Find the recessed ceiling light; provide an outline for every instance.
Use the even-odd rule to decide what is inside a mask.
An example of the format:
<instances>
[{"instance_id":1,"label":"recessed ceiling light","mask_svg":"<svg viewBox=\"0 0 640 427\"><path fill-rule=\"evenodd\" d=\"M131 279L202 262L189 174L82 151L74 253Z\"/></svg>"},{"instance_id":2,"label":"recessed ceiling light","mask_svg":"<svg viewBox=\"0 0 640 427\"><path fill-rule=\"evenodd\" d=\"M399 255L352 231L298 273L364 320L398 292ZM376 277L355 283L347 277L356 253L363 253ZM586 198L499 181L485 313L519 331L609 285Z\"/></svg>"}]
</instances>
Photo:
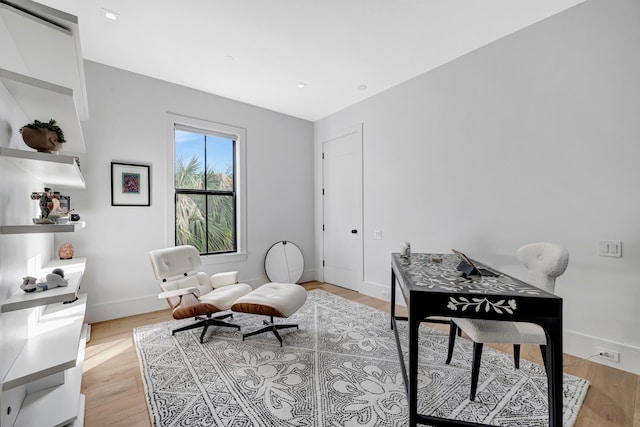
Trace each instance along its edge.
<instances>
[{"instance_id":1,"label":"recessed ceiling light","mask_svg":"<svg viewBox=\"0 0 640 427\"><path fill-rule=\"evenodd\" d=\"M358 86L358 90L362 91L367 90L368 87L365 85L363 84Z\"/></svg>"},{"instance_id":2,"label":"recessed ceiling light","mask_svg":"<svg viewBox=\"0 0 640 427\"><path fill-rule=\"evenodd\" d=\"M301 82L300 81L297 85L298 88L302 89L306 87L308 85L305 83Z\"/></svg>"},{"instance_id":3,"label":"recessed ceiling light","mask_svg":"<svg viewBox=\"0 0 640 427\"><path fill-rule=\"evenodd\" d=\"M108 9L104 8L102 8L105 18L115 21L118 19L119 15L118 13Z\"/></svg>"}]
</instances>

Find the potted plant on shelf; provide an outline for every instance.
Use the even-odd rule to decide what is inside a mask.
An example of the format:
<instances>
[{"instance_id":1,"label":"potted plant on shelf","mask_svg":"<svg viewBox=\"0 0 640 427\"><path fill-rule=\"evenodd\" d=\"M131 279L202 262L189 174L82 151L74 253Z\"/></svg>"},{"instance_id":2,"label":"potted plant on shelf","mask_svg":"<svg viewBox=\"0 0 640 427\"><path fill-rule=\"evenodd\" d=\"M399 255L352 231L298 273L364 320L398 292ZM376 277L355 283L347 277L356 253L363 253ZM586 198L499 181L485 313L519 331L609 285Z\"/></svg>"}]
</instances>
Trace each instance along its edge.
<instances>
[{"instance_id":1,"label":"potted plant on shelf","mask_svg":"<svg viewBox=\"0 0 640 427\"><path fill-rule=\"evenodd\" d=\"M54 119L50 119L49 122L41 122L38 120L34 120L34 122L21 127L20 132L26 145L37 150L39 152L51 153L52 154L58 151L62 148L62 144L66 142L63 130L59 127Z\"/></svg>"}]
</instances>

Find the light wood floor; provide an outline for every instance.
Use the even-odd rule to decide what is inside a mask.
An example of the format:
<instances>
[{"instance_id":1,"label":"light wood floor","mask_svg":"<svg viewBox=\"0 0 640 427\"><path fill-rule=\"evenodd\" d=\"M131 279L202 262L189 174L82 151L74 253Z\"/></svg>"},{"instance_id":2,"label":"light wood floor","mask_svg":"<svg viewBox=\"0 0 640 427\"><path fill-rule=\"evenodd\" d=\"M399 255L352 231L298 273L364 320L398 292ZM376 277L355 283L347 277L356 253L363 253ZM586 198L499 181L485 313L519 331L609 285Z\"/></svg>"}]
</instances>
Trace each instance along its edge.
<instances>
[{"instance_id":1,"label":"light wood floor","mask_svg":"<svg viewBox=\"0 0 640 427\"><path fill-rule=\"evenodd\" d=\"M156 312L92 324L91 339L86 348L82 386L82 393L86 395L85 425L89 427L98 426L150 426L149 418L138 360L132 339L132 329L142 325L157 323L171 319L170 311L165 310ZM575 427L640 427L640 381L639 376L565 354L563 371L589 380L591 384ZM342 288L321 282L310 282L303 285L308 289L321 289L351 300L385 311L389 309L389 303ZM539 349L535 346L522 346L522 358L541 363ZM500 350L510 353L510 346L503 346ZM445 325L439 325L444 331Z\"/></svg>"}]
</instances>

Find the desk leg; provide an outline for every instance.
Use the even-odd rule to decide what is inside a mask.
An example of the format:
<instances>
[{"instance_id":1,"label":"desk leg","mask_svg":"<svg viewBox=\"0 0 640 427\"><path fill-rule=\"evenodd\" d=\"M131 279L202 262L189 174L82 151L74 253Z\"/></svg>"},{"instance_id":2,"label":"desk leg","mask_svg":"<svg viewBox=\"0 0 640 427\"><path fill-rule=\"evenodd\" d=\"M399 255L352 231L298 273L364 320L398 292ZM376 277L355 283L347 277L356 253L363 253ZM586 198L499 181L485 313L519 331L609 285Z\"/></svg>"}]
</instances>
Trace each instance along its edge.
<instances>
[{"instance_id":1,"label":"desk leg","mask_svg":"<svg viewBox=\"0 0 640 427\"><path fill-rule=\"evenodd\" d=\"M550 427L561 427L563 423L563 354L562 331L562 319L555 319L543 325L546 331L548 344L546 349L548 385L549 419L549 423Z\"/></svg>"},{"instance_id":2,"label":"desk leg","mask_svg":"<svg viewBox=\"0 0 640 427\"><path fill-rule=\"evenodd\" d=\"M393 319L395 315L395 304L396 294L395 290L396 286L395 287L396 277L393 268L391 270L391 289L390 293L391 297L391 305L390 309L391 323L391 330L394 330Z\"/></svg>"},{"instance_id":3,"label":"desk leg","mask_svg":"<svg viewBox=\"0 0 640 427\"><path fill-rule=\"evenodd\" d=\"M409 329L409 375L408 379L409 399L408 405L409 413L409 427L413 427L417 426L417 399L418 377L418 347L420 320L410 312L408 317ZM408 310L412 310L409 306Z\"/></svg>"}]
</instances>

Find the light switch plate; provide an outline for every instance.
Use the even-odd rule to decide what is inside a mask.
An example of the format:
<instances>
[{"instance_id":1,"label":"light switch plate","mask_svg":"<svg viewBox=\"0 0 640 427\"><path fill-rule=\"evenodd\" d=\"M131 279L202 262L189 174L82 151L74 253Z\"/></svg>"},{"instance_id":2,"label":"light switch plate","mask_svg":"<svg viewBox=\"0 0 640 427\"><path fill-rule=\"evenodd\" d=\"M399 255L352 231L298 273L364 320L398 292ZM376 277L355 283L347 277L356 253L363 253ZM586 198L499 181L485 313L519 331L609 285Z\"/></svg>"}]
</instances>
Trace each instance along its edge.
<instances>
[{"instance_id":1,"label":"light switch plate","mask_svg":"<svg viewBox=\"0 0 640 427\"><path fill-rule=\"evenodd\" d=\"M622 242L615 240L603 240L599 242L599 255L609 257L622 257Z\"/></svg>"}]
</instances>

